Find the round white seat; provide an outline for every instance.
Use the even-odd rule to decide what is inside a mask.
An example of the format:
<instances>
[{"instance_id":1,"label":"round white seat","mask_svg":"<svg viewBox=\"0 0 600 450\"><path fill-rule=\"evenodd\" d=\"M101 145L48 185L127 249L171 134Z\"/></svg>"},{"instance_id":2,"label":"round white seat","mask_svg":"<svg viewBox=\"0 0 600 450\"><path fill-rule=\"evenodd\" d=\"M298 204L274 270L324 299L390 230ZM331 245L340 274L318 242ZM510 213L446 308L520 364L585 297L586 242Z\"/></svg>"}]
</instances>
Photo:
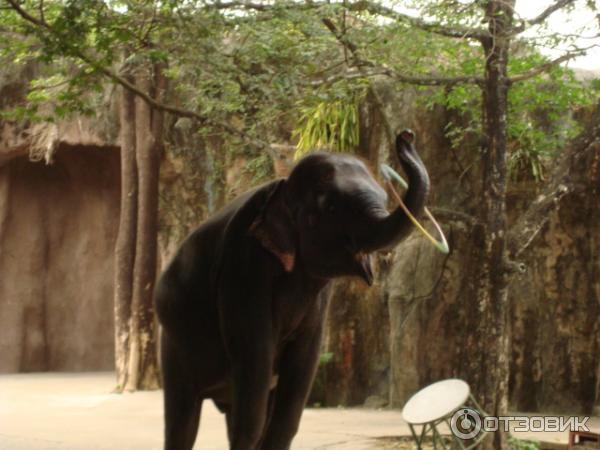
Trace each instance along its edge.
<instances>
[{"instance_id":1,"label":"round white seat","mask_svg":"<svg viewBox=\"0 0 600 450\"><path fill-rule=\"evenodd\" d=\"M469 386L465 381L458 379L447 379L432 384L420 390L411 397L406 404L402 412L403 419L410 424L423 424L435 421L445 417L449 415L465 404L470 394L470 390Z\"/></svg>"}]
</instances>

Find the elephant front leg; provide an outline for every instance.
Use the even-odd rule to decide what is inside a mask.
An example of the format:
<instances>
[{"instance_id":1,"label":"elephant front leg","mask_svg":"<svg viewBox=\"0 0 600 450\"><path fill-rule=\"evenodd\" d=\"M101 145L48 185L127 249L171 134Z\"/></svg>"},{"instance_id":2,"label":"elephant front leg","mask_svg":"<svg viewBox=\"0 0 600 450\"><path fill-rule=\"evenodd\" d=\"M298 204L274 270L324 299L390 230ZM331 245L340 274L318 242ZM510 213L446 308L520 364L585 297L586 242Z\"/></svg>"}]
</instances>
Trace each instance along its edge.
<instances>
[{"instance_id":1,"label":"elephant front leg","mask_svg":"<svg viewBox=\"0 0 600 450\"><path fill-rule=\"evenodd\" d=\"M288 450L294 437L297 432L303 410L305 406L318 366L322 330L320 326L318 329L307 330L293 341L289 343L283 353L279 368L279 378L275 394L275 402L271 418L261 446L261 450Z\"/></svg>"},{"instance_id":2,"label":"elephant front leg","mask_svg":"<svg viewBox=\"0 0 600 450\"><path fill-rule=\"evenodd\" d=\"M250 351L242 364L236 365L234 371L233 402L231 416L231 440L230 445L232 450L255 450L262 436L267 422L268 404L272 367L272 359L266 357L264 353L260 354Z\"/></svg>"},{"instance_id":3,"label":"elephant front leg","mask_svg":"<svg viewBox=\"0 0 600 450\"><path fill-rule=\"evenodd\" d=\"M245 299L249 308L240 308L227 315L229 321L223 322L232 371L231 414L228 423L231 450L256 450L263 434L267 422L268 402L273 371L274 351L274 342L268 311L268 302L261 302L259 297Z\"/></svg>"}]
</instances>

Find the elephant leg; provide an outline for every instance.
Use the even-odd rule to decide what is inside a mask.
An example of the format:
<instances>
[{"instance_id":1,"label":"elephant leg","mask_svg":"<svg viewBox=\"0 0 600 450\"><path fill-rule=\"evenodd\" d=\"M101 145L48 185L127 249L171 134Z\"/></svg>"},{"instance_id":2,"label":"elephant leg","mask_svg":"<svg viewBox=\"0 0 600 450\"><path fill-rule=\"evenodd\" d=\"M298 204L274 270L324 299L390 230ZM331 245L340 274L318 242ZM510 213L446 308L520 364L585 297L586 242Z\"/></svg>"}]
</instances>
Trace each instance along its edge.
<instances>
[{"instance_id":1,"label":"elephant leg","mask_svg":"<svg viewBox=\"0 0 600 450\"><path fill-rule=\"evenodd\" d=\"M311 388L318 364L321 338L321 329L313 329L306 332L298 337L285 348L279 368L279 377L274 404L272 408L271 418L262 441L260 449L265 450L288 450L297 431L302 413Z\"/></svg>"},{"instance_id":2,"label":"elephant leg","mask_svg":"<svg viewBox=\"0 0 600 450\"><path fill-rule=\"evenodd\" d=\"M233 281L221 284L221 325L226 349L231 362L232 388L231 392L232 408L232 439L229 450L255 450L264 433L272 378L275 352L275 336L273 335L270 274L255 270L256 266L253 262L261 257L257 253L264 252L257 242L244 257L235 259L228 255L236 264L225 265L220 279ZM231 245L225 247L232 249L236 247Z\"/></svg>"},{"instance_id":3,"label":"elephant leg","mask_svg":"<svg viewBox=\"0 0 600 450\"><path fill-rule=\"evenodd\" d=\"M232 408L230 404L214 401L215 404L219 411L225 415L227 430L228 439L230 444L232 443L233 439L233 419ZM261 441L263 440L274 409L274 402L275 392L274 390L270 392L268 404L266 419L266 423ZM258 444L257 448L261 448L262 444Z\"/></svg>"},{"instance_id":4,"label":"elephant leg","mask_svg":"<svg viewBox=\"0 0 600 450\"><path fill-rule=\"evenodd\" d=\"M213 402L216 407L221 413L225 415L226 424L227 430L227 434L230 446L233 440L233 419L232 404L228 401L220 399L222 398L217 399L213 398ZM268 424L273 413L274 405L275 391L271 390L268 401L265 425L263 429L263 433L261 439L261 443L264 438ZM258 448L262 447L260 443L257 447Z\"/></svg>"},{"instance_id":5,"label":"elephant leg","mask_svg":"<svg viewBox=\"0 0 600 450\"><path fill-rule=\"evenodd\" d=\"M175 348L169 343L168 339L163 332L162 343L162 365L165 423L165 441L164 446L165 450L192 450L198 430L201 408L203 399L199 397L189 370L184 367L179 360Z\"/></svg>"},{"instance_id":6,"label":"elephant leg","mask_svg":"<svg viewBox=\"0 0 600 450\"><path fill-rule=\"evenodd\" d=\"M257 354L256 362L245 364L239 368L235 368L234 381L235 385L232 409L232 418L231 423L232 433L231 450L255 450L264 433L268 405L269 391L269 383L271 376L271 362L261 361Z\"/></svg>"},{"instance_id":7,"label":"elephant leg","mask_svg":"<svg viewBox=\"0 0 600 450\"><path fill-rule=\"evenodd\" d=\"M275 394L276 390L274 388L270 393L267 407L267 411L265 424L263 433L260 441L256 448L260 449L263 448L263 443L266 437L267 432L270 423L272 419L275 403Z\"/></svg>"}]
</instances>

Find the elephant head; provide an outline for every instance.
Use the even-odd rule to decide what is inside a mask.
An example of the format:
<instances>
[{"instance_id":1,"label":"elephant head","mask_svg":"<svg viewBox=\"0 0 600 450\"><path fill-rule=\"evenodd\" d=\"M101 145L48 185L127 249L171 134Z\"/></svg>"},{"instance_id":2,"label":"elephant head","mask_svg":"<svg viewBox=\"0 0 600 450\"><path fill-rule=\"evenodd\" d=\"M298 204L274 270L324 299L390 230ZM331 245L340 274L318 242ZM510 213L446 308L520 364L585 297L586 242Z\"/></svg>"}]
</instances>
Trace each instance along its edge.
<instances>
[{"instance_id":1,"label":"elephant head","mask_svg":"<svg viewBox=\"0 0 600 450\"><path fill-rule=\"evenodd\" d=\"M312 275L327 279L345 275L362 277L370 286L373 280L370 255L374 251L390 249L400 242L412 228L411 221L400 207L390 213L386 208L387 194L376 181L362 161L350 155L326 153L312 153L301 160L292 171L288 179L280 182L271 194L260 220L253 225L252 231L269 251L278 257L286 271L292 271L296 267L301 267ZM409 187L403 201L415 217L423 210L429 190L429 176L413 144L414 134L407 129L396 137L396 153L408 177Z\"/></svg>"}]
</instances>

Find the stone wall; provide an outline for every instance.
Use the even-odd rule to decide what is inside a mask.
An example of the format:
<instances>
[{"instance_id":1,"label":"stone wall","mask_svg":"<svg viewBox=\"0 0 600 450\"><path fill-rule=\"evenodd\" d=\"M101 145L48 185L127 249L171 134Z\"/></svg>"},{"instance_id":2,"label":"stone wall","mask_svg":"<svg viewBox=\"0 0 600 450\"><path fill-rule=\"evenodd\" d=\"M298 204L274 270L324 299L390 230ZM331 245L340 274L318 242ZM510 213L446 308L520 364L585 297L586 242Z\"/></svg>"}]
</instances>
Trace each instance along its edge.
<instances>
[{"instance_id":1,"label":"stone wall","mask_svg":"<svg viewBox=\"0 0 600 450\"><path fill-rule=\"evenodd\" d=\"M120 182L119 155L115 147L79 147L58 144L52 164L30 161L27 154L14 157L0 165L0 346L0 372L107 370L113 368L113 251L118 223Z\"/></svg>"}]
</instances>

